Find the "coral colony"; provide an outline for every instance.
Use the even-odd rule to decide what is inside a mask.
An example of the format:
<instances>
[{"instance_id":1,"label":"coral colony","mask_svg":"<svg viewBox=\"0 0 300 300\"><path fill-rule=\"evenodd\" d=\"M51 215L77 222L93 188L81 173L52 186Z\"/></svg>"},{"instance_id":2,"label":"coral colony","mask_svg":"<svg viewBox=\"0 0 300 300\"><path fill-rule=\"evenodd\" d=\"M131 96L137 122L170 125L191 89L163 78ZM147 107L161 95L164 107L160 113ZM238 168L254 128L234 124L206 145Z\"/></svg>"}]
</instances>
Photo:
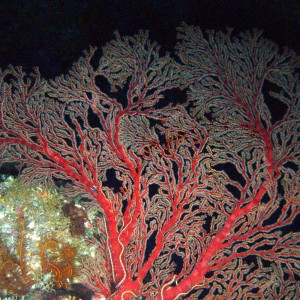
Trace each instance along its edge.
<instances>
[{"instance_id":1,"label":"coral colony","mask_svg":"<svg viewBox=\"0 0 300 300\"><path fill-rule=\"evenodd\" d=\"M1 183L0 214L1 238L0 250L1 256L1 278L0 287L4 295L21 295L29 294L29 300L33 295L32 290L37 294L38 291L49 293L53 292L57 288L68 287L69 282L78 281L80 263L87 258L93 259L95 248L81 240L75 230L72 222L63 212L65 206L72 205L56 192L39 187L31 188L22 184L10 177ZM83 210L78 206L73 205L78 210ZM86 212L85 222L89 222Z\"/></svg>"},{"instance_id":2,"label":"coral colony","mask_svg":"<svg viewBox=\"0 0 300 300\"><path fill-rule=\"evenodd\" d=\"M6 179L1 184L0 216L1 260L0 269L2 296L27 296L33 293L47 293L70 292L75 282L92 291L93 299L272 299L300 299L299 275L300 234L296 225L300 221L299 172L299 141L300 91L299 74L300 58L290 49L281 50L256 30L233 37L230 30L226 33L210 31L204 33L198 28L183 24L178 30L178 43L173 57L165 53L142 31L131 37L117 36L102 49L100 60L95 58L95 48L90 48L72 67L68 74L49 80L42 79L37 68L29 76L19 67L10 67L0 73L1 112L0 121L0 162L15 162L20 170L20 180ZM59 192L53 189L59 182Z\"/></svg>"}]
</instances>

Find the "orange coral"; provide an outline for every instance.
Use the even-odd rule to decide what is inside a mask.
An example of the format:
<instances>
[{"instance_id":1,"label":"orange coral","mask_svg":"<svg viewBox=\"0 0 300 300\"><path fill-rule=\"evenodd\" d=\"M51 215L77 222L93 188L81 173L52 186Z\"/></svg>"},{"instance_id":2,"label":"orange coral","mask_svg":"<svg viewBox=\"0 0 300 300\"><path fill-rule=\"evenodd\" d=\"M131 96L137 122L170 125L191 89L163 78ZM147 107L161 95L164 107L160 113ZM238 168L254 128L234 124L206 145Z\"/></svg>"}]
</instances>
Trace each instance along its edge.
<instances>
[{"instance_id":1,"label":"orange coral","mask_svg":"<svg viewBox=\"0 0 300 300\"><path fill-rule=\"evenodd\" d=\"M18 259L12 257L12 256L0 242L0 288L20 296L27 294L34 283L32 275L27 269L26 263L24 260L25 256L24 249L25 223L24 218L20 217L19 220L22 228L20 238L18 253ZM72 278L74 274L73 261L75 257L75 252L73 248L67 245L63 246L58 242L54 240L48 240L40 245L40 255L42 271L44 274L48 273L52 273L54 282L58 288L67 287L67 280Z\"/></svg>"},{"instance_id":2,"label":"orange coral","mask_svg":"<svg viewBox=\"0 0 300 300\"><path fill-rule=\"evenodd\" d=\"M58 288L63 287L61 286L67 287L68 285L67 280L72 278L74 274L73 261L75 256L75 252L73 248L69 246L64 246L60 247L60 243L54 240L50 240L40 245L40 251L41 264L43 273L47 273L51 272L53 274L55 283Z\"/></svg>"},{"instance_id":3,"label":"orange coral","mask_svg":"<svg viewBox=\"0 0 300 300\"><path fill-rule=\"evenodd\" d=\"M18 260L13 258L1 243L0 246L1 263L0 268L1 288L5 289L17 295L25 295L30 289L34 282L33 278L29 273L26 267L26 263L24 261L24 244L25 226L25 222L24 218L20 217L19 219L21 226L21 233L19 246L18 253L19 255Z\"/></svg>"}]
</instances>

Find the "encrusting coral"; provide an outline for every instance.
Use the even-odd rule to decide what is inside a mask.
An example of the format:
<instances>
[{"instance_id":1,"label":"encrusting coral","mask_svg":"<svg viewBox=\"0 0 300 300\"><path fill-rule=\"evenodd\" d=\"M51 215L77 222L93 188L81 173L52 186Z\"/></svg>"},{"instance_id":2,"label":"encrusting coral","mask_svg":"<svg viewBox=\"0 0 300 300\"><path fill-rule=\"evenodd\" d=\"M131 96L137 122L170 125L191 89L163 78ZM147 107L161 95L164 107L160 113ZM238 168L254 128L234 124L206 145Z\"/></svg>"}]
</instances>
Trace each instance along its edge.
<instances>
[{"instance_id":1,"label":"encrusting coral","mask_svg":"<svg viewBox=\"0 0 300 300\"><path fill-rule=\"evenodd\" d=\"M70 206L75 207L74 201L69 205L66 199L53 190L39 187L30 187L23 185L16 179L10 177L0 183L0 296L23 296L35 290L50 292L57 288L67 288L69 283L74 282L80 268L80 260L84 257L90 257L95 249L84 243L83 235L73 234L73 220L65 214L63 207ZM80 221L88 221L88 214L84 212L85 219ZM77 205L77 210L85 211ZM82 234L88 234L83 230Z\"/></svg>"}]
</instances>

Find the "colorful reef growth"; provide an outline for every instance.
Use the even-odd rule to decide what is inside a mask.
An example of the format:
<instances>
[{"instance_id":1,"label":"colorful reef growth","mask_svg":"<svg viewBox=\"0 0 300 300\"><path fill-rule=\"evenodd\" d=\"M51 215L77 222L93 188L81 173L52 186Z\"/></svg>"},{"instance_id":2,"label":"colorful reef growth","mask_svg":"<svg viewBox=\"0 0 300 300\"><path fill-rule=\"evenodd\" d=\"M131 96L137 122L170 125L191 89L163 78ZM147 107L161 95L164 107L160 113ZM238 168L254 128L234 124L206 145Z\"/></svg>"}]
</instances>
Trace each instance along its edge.
<instances>
[{"instance_id":1,"label":"colorful reef growth","mask_svg":"<svg viewBox=\"0 0 300 300\"><path fill-rule=\"evenodd\" d=\"M1 162L14 162L19 164L22 184L34 186L55 185L58 181L64 182L60 192L71 197L76 196L87 199L86 205L96 208L103 218L97 219L96 226L100 233L87 240L95 249L93 258L84 260L79 268L82 273L81 282L93 290L97 299L300 299L299 232L300 211L299 184L299 124L300 109L299 56L289 49L281 50L272 42L263 38L260 31L246 32L234 38L230 30L226 33L210 31L204 33L198 28L183 24L178 30L178 40L175 57L163 52L156 43L149 40L148 32L141 32L131 37L122 37L116 32L116 38L103 48L100 59L95 58L95 48L91 48L73 65L68 74L49 80L42 79L37 68L28 76L21 68L12 66L0 73L1 112L0 121L0 148ZM57 267L64 279L71 273L69 265L76 251L68 245L61 247L51 239L40 246L44 269L54 275ZM21 228L32 225L21 213L18 217L19 242L14 248L20 253L26 232ZM63 260L63 264L53 266L48 251L57 253ZM27 272L24 261L18 257L10 266L18 267L19 272ZM26 273L24 287L25 292L33 279ZM5 254L6 261L14 259ZM55 283L64 285L65 279Z\"/></svg>"},{"instance_id":2,"label":"colorful reef growth","mask_svg":"<svg viewBox=\"0 0 300 300\"><path fill-rule=\"evenodd\" d=\"M63 211L64 206L72 205L55 191L38 187L34 188L22 185L19 181L10 177L0 184L1 193L0 200L0 252L1 256L0 267L0 287L1 291L0 296L29 296L38 291L42 293L49 293L61 288L67 289L69 284L77 280L80 276L80 265L82 260L92 257L93 248L72 233L72 223Z\"/></svg>"}]
</instances>

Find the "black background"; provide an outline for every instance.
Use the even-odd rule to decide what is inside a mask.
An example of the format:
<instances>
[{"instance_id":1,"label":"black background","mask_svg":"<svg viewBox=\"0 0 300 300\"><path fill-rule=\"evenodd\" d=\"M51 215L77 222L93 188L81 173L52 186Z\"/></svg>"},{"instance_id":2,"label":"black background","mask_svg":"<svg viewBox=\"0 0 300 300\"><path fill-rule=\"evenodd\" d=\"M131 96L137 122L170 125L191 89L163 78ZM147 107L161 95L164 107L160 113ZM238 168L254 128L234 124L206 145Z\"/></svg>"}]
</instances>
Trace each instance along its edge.
<instances>
[{"instance_id":1,"label":"black background","mask_svg":"<svg viewBox=\"0 0 300 300\"><path fill-rule=\"evenodd\" d=\"M101 47L114 38L113 32L117 30L123 35L132 35L141 29L150 31L150 38L158 42L164 50L172 51L176 42L176 27L185 22L189 25L199 26L203 30L209 29L224 30L228 27L234 28L234 34L247 30L255 28L264 30L264 37L268 38L275 42L281 47L288 46L300 54L300 1L294 0L279 1L261 0L193 0L126 0L122 1L106 0L18 0L0 0L0 68L5 69L8 64L21 65L29 72L33 66L39 66L43 77L49 78L67 72L71 65L89 45Z\"/></svg>"}]
</instances>

